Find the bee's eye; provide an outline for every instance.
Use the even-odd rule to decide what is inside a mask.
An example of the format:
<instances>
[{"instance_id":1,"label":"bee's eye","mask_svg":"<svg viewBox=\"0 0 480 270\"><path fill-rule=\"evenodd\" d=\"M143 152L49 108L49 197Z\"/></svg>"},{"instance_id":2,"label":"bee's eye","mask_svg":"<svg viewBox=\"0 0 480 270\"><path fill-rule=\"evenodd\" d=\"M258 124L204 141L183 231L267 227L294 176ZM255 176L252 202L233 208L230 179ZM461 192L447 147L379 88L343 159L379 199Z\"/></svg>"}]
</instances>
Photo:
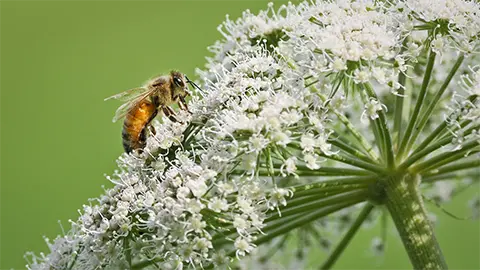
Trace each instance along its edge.
<instances>
[{"instance_id":1,"label":"bee's eye","mask_svg":"<svg viewBox=\"0 0 480 270\"><path fill-rule=\"evenodd\" d=\"M183 87L183 83L182 80L177 77L173 77L175 78L173 80L175 85L179 87Z\"/></svg>"}]
</instances>

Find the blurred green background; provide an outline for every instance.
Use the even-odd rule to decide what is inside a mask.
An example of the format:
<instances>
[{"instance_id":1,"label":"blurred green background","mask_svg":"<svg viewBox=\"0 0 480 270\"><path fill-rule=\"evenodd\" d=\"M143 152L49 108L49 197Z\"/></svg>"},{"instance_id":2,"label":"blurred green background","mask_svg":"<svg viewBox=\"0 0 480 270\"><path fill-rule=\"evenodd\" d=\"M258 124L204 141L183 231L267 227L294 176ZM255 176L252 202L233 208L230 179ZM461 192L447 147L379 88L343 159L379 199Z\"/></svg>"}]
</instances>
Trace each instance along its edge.
<instances>
[{"instance_id":1,"label":"blurred green background","mask_svg":"<svg viewBox=\"0 0 480 270\"><path fill-rule=\"evenodd\" d=\"M27 251L44 252L48 250L41 236L53 238L61 232L58 220L68 229L68 219L77 219L77 211L88 199L99 196L103 191L102 186L112 186L102 175L111 173L115 168L115 159L122 152L121 139L121 123L112 124L111 119L119 102L102 102L105 97L139 85L152 76L166 72L173 68L178 69L193 77L194 69L205 65L204 57L209 55L206 47L221 37L215 28L224 20L226 13L236 19L245 8L255 11L266 7L266 1L150 1L145 2L81 1L1 1L1 200L0 269L25 269L23 254ZM450 267L454 269L480 269L479 221L456 221L431 207L439 215L438 237ZM393 230L389 229L387 254L383 257L374 257L368 249L373 236L378 236L380 231L377 226L358 235L334 268L351 269L386 268L390 269L411 268L406 255ZM477 185L445 207L460 215L467 215L466 201L479 191ZM326 254L318 253L317 259L322 260Z\"/></svg>"}]
</instances>

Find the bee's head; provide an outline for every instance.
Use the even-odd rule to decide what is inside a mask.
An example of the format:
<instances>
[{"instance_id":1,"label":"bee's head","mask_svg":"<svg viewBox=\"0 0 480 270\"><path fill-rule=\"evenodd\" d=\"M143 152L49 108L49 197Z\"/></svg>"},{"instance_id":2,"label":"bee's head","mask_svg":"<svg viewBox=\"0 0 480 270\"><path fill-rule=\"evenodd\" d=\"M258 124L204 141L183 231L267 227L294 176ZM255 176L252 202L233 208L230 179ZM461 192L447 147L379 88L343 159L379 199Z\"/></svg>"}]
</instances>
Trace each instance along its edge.
<instances>
[{"instance_id":1,"label":"bee's head","mask_svg":"<svg viewBox=\"0 0 480 270\"><path fill-rule=\"evenodd\" d=\"M171 71L170 74L171 85L173 88L173 92L174 96L176 96L185 97L189 95L187 82L185 76L181 73L177 71Z\"/></svg>"}]
</instances>

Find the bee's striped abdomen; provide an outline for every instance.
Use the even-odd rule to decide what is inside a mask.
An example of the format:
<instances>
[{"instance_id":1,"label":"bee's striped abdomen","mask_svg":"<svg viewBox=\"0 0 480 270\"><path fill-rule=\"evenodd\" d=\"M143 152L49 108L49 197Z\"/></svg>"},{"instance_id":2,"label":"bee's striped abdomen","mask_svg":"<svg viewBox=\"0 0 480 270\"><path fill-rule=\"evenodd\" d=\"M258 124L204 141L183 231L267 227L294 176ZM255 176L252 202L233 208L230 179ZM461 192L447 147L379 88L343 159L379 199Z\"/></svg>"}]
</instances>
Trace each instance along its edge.
<instances>
[{"instance_id":1,"label":"bee's striped abdomen","mask_svg":"<svg viewBox=\"0 0 480 270\"><path fill-rule=\"evenodd\" d=\"M136 149L143 149L146 145L146 129L148 125L151 121L157 114L157 110L156 106L149 101L145 100L138 104L129 111L125 117L125 119L122 132L123 146L126 152L129 153Z\"/></svg>"}]
</instances>

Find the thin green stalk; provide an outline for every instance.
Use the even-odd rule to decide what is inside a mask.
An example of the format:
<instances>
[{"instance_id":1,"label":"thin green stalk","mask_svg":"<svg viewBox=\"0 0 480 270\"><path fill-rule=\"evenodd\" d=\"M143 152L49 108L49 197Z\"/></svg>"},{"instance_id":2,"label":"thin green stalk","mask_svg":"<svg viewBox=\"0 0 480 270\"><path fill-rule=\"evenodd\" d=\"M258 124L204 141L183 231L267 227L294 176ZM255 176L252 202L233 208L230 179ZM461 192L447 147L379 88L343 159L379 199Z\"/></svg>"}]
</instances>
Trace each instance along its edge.
<instances>
[{"instance_id":1,"label":"thin green stalk","mask_svg":"<svg viewBox=\"0 0 480 270\"><path fill-rule=\"evenodd\" d=\"M356 197L355 200L350 200L346 202L339 204L333 205L326 208L319 209L295 219L293 222L283 223L283 226L277 228L273 231L268 225L261 230L267 234L260 237L253 243L257 244L257 245L271 240L276 237L294 229L302 226L312 222L320 218L328 215L332 213L351 206L361 202L365 201L365 199L361 197Z\"/></svg>"},{"instance_id":2,"label":"thin green stalk","mask_svg":"<svg viewBox=\"0 0 480 270\"><path fill-rule=\"evenodd\" d=\"M344 186L357 185L364 185L362 184L368 185L374 182L378 178L375 176L360 176L356 177L340 178L335 179L331 179L324 181L320 181L303 185L300 185L289 188L293 193L293 198L304 196L306 195L304 194L311 195L307 193L311 191L317 193L323 190L327 190L330 188L340 188Z\"/></svg>"},{"instance_id":3,"label":"thin green stalk","mask_svg":"<svg viewBox=\"0 0 480 270\"><path fill-rule=\"evenodd\" d=\"M228 243L231 243L238 235L237 229L232 226L232 227L227 230L217 234L213 236L212 240L212 244L214 247L218 248ZM298 214L283 218L284 219L276 220L274 221L269 224L268 225L271 230L277 228L294 221L301 217L305 215L304 213L298 213ZM264 232L263 228L262 231Z\"/></svg>"},{"instance_id":4,"label":"thin green stalk","mask_svg":"<svg viewBox=\"0 0 480 270\"><path fill-rule=\"evenodd\" d=\"M386 154L386 150L385 148L386 146L384 138L384 135L377 120L378 119L373 120L369 118L370 126L372 130L375 140L377 146L381 156L380 162L382 162L386 160L387 159ZM369 96L366 91L359 91L360 96L364 104L366 104L370 102ZM373 93L373 96L375 96L375 93Z\"/></svg>"},{"instance_id":5,"label":"thin green stalk","mask_svg":"<svg viewBox=\"0 0 480 270\"><path fill-rule=\"evenodd\" d=\"M414 163L420 159L424 157L443 146L451 142L451 138L449 137L443 139L428 147L420 151L413 154L408 158L401 164L398 166L398 170L401 171L407 168Z\"/></svg>"},{"instance_id":6,"label":"thin green stalk","mask_svg":"<svg viewBox=\"0 0 480 270\"><path fill-rule=\"evenodd\" d=\"M401 129L402 131L403 109L403 105L405 97L405 90L406 78L406 74L402 72L400 72L398 79L399 84L401 85L396 96L394 112L395 113L394 120L393 131L393 135L397 134L396 135L396 140L397 142L401 141L402 136Z\"/></svg>"},{"instance_id":7,"label":"thin green stalk","mask_svg":"<svg viewBox=\"0 0 480 270\"><path fill-rule=\"evenodd\" d=\"M448 133L435 140L429 143L433 143L430 147L426 148L422 148L420 151L420 147L417 148L407 160L417 155L433 152L433 150L435 150L446 144L450 143L454 136L452 133ZM479 127L479 125L475 125L470 127L463 132L464 137L471 134L472 132L476 131ZM470 120L466 121L464 121L460 124L461 128L465 127L467 125L472 121ZM427 148L428 149L432 150L429 152L427 152Z\"/></svg>"},{"instance_id":8,"label":"thin green stalk","mask_svg":"<svg viewBox=\"0 0 480 270\"><path fill-rule=\"evenodd\" d=\"M447 122L445 121L444 121L426 138L424 140L412 153L412 155L413 155L424 149L426 147L431 143L433 142L435 138L441 134L447 126Z\"/></svg>"},{"instance_id":9,"label":"thin green stalk","mask_svg":"<svg viewBox=\"0 0 480 270\"><path fill-rule=\"evenodd\" d=\"M367 188L362 190L359 190L332 196L328 198L321 198L317 200L311 201L302 205L288 207L290 206L288 204L279 212L274 212L265 219L265 222L270 222L280 218L286 217L300 213L312 211L319 208L332 206L346 201L362 199L365 200L368 198L368 192Z\"/></svg>"},{"instance_id":10,"label":"thin green stalk","mask_svg":"<svg viewBox=\"0 0 480 270\"><path fill-rule=\"evenodd\" d=\"M379 121L369 119L375 139L376 142L382 158L381 158L380 162L384 163L385 160L387 160L386 147L387 147L385 143L385 137L380 126Z\"/></svg>"},{"instance_id":11,"label":"thin green stalk","mask_svg":"<svg viewBox=\"0 0 480 270\"><path fill-rule=\"evenodd\" d=\"M436 140L440 140L448 136L451 136L451 134L458 130L462 129L469 125L471 122L472 124L472 120L462 120L458 125L454 125L448 128L449 129L438 136L440 137Z\"/></svg>"},{"instance_id":12,"label":"thin green stalk","mask_svg":"<svg viewBox=\"0 0 480 270\"><path fill-rule=\"evenodd\" d=\"M320 268L321 269L330 269L334 264L347 246L353 238L355 234L374 208L374 205L367 203L362 210L359 215L350 228L343 238Z\"/></svg>"},{"instance_id":13,"label":"thin green stalk","mask_svg":"<svg viewBox=\"0 0 480 270\"><path fill-rule=\"evenodd\" d=\"M445 91L464 60L464 56L462 53L458 58L447 77L446 77L444 82L433 98L433 100L429 101L429 105L425 111L422 114L418 123L415 127L415 132L413 132L411 137L407 144L405 152L408 153L411 148L415 142L417 138L422 131L431 115L435 107L439 104L438 102Z\"/></svg>"},{"instance_id":14,"label":"thin green stalk","mask_svg":"<svg viewBox=\"0 0 480 270\"><path fill-rule=\"evenodd\" d=\"M322 193L318 192L314 195L307 197L309 199L304 199L305 197L291 199L287 201L287 205L280 208L281 212L281 216L279 216L277 210L270 211L271 217L265 220L268 228L273 229L287 223L291 220L294 220L303 215L310 210L313 211L317 209L333 206L339 204L347 203L351 201L366 200L368 192L366 187L363 189L357 189L353 192L344 191L334 194L340 190L332 190L332 195L328 192ZM213 236L212 243L217 246L222 245L230 241L229 239L233 238L236 233L236 229L232 226L225 227L223 232ZM265 228L261 230L266 233L267 232ZM291 206L289 201L293 201ZM342 194L338 196L334 195Z\"/></svg>"},{"instance_id":15,"label":"thin green stalk","mask_svg":"<svg viewBox=\"0 0 480 270\"><path fill-rule=\"evenodd\" d=\"M466 143L462 144L461 149L454 151L450 152L446 152L438 155L427 160L412 167L410 170L413 173L419 173L445 159L457 154L462 154L469 151L473 148L479 145L479 143L477 140L473 140Z\"/></svg>"},{"instance_id":16,"label":"thin green stalk","mask_svg":"<svg viewBox=\"0 0 480 270\"><path fill-rule=\"evenodd\" d=\"M318 199L322 198L331 197L336 195L345 193L356 190L367 190L368 186L369 185L365 185L361 186L347 186L347 190L343 187L332 188L327 191L320 191L323 193L318 194L316 194L312 192L312 194L299 197L296 197L292 199L288 200L287 206L290 207L294 207L300 205L301 205L314 201L314 199ZM285 207L280 207L278 208L282 211ZM317 191L317 193L318 193L317 189L312 191Z\"/></svg>"},{"instance_id":17,"label":"thin green stalk","mask_svg":"<svg viewBox=\"0 0 480 270\"><path fill-rule=\"evenodd\" d=\"M476 148L477 149L473 149L464 151L460 151L450 156L445 157L444 159L440 160L436 163L432 164L428 167L424 167L421 171L417 172L423 174L431 171L435 171L438 168L445 165L455 162L459 160L465 159L467 154L472 155L473 155L480 152L480 149Z\"/></svg>"},{"instance_id":18,"label":"thin green stalk","mask_svg":"<svg viewBox=\"0 0 480 270\"><path fill-rule=\"evenodd\" d=\"M129 268L132 268L132 259L131 250L129 246L129 236L127 235L123 240L123 246L125 258L128 264Z\"/></svg>"},{"instance_id":19,"label":"thin green stalk","mask_svg":"<svg viewBox=\"0 0 480 270\"><path fill-rule=\"evenodd\" d=\"M372 172L364 170L341 167L322 167L318 169L314 170L302 165L296 165L296 169L295 174L302 176L314 176L318 175L331 176L337 176L339 175L346 176L353 175L351 176L362 175L372 175ZM282 170L280 168L282 164L273 163L273 169L263 166L259 167L261 168L258 172L260 176L270 176L273 171L274 175L276 172L279 176ZM241 170L237 172L241 175Z\"/></svg>"},{"instance_id":20,"label":"thin green stalk","mask_svg":"<svg viewBox=\"0 0 480 270\"><path fill-rule=\"evenodd\" d=\"M390 132L388 128L387 122L386 115L384 110L380 110L378 113L379 117L373 121L377 122L378 128L380 132L385 155L387 160L387 164L388 168L394 168L394 161L393 146L391 137ZM378 101L378 97L370 84L367 83L363 85L369 96L374 98Z\"/></svg>"},{"instance_id":21,"label":"thin green stalk","mask_svg":"<svg viewBox=\"0 0 480 270\"><path fill-rule=\"evenodd\" d=\"M388 171L384 168L376 164L373 164L369 163L356 159L336 154L327 155L323 153L317 153L318 155L326 158L329 159L337 161L357 167L361 168L380 174L388 174Z\"/></svg>"},{"instance_id":22,"label":"thin green stalk","mask_svg":"<svg viewBox=\"0 0 480 270\"><path fill-rule=\"evenodd\" d=\"M427 65L420 92L413 112L409 119L410 119L408 125L397 152L397 160L401 160L403 158L403 154L409 152L405 152L407 143L412 135L412 132L419 114L421 108L424 102L424 98L425 98L429 82L431 77L436 55L431 49L428 58Z\"/></svg>"},{"instance_id":23,"label":"thin green stalk","mask_svg":"<svg viewBox=\"0 0 480 270\"><path fill-rule=\"evenodd\" d=\"M344 177L314 182L302 185L295 186L287 188L293 192L293 196L287 200L287 204L292 199L305 196L326 194L331 192L342 191L349 191L360 188L369 186L377 180L378 176L357 176L353 177ZM233 193L227 198L234 199L237 195L237 193Z\"/></svg>"},{"instance_id":24,"label":"thin green stalk","mask_svg":"<svg viewBox=\"0 0 480 270\"><path fill-rule=\"evenodd\" d=\"M292 230L297 228L308 224L320 218L328 215L339 210L350 207L358 203L362 202L362 200L357 201L352 201L345 203L317 210L309 214L296 216L288 221L281 223L281 226L277 226L273 229L267 225L266 227L262 229L266 234L259 237L254 241L254 244L259 245L264 243L270 241L280 235L282 235ZM226 256L233 256L236 251L232 249ZM205 269L209 269L213 268L213 264L212 264L205 267ZM214 243L213 245L217 247Z\"/></svg>"},{"instance_id":25,"label":"thin green stalk","mask_svg":"<svg viewBox=\"0 0 480 270\"><path fill-rule=\"evenodd\" d=\"M413 152L398 168L399 170L403 170L405 169L418 160L424 157L443 146L451 143L452 138L454 137L453 134L447 134L449 135L445 136L438 140L428 147L423 149L423 150ZM464 131L463 135L466 136L470 135L473 132L477 130L478 126L473 126Z\"/></svg>"},{"instance_id":26,"label":"thin green stalk","mask_svg":"<svg viewBox=\"0 0 480 270\"><path fill-rule=\"evenodd\" d=\"M375 163L375 161L371 158L365 155L362 152L337 138L338 139L329 139L328 142L346 152L366 162L373 163Z\"/></svg>"},{"instance_id":27,"label":"thin green stalk","mask_svg":"<svg viewBox=\"0 0 480 270\"><path fill-rule=\"evenodd\" d=\"M266 163L268 167L267 168L269 176L271 176L272 180L272 181L276 187L275 175L273 163L271 155L270 147L269 149L268 146L264 152L264 154L266 158Z\"/></svg>"},{"instance_id":28,"label":"thin green stalk","mask_svg":"<svg viewBox=\"0 0 480 270\"><path fill-rule=\"evenodd\" d=\"M345 192L361 189L366 188L372 184L370 183L358 183L360 184L344 185L335 187L319 188L314 188L298 192L294 194L293 198L297 198L314 195L321 194L332 194L336 192L342 193Z\"/></svg>"},{"instance_id":29,"label":"thin green stalk","mask_svg":"<svg viewBox=\"0 0 480 270\"><path fill-rule=\"evenodd\" d=\"M468 178L479 179L480 177L479 173L478 172L474 172L472 173L463 174L459 175L455 173L451 173L438 175L432 175L422 178L422 183L431 183L439 181L452 180L454 180L461 176L461 178L457 180Z\"/></svg>"},{"instance_id":30,"label":"thin green stalk","mask_svg":"<svg viewBox=\"0 0 480 270\"><path fill-rule=\"evenodd\" d=\"M434 232L426 212L421 195L418 189L418 183L417 179L412 179L416 176L397 176L387 177L385 180L386 206L393 220L414 269L446 269L448 268L442 252L434 234Z\"/></svg>"},{"instance_id":31,"label":"thin green stalk","mask_svg":"<svg viewBox=\"0 0 480 270\"><path fill-rule=\"evenodd\" d=\"M476 159L476 160L469 161L465 161L450 165L449 166L441 167L433 172L428 173L423 175L423 177L427 177L429 176L445 174L461 170L477 168L478 169L480 169L480 159Z\"/></svg>"},{"instance_id":32,"label":"thin green stalk","mask_svg":"<svg viewBox=\"0 0 480 270\"><path fill-rule=\"evenodd\" d=\"M441 139L450 134L445 135L445 130L448 125L448 119L450 119L453 114L450 114L447 118L447 120L445 120L415 149L413 153L420 151L426 147L431 143L435 141L433 140L438 137ZM470 104L474 103L478 97L478 95L473 94L475 95L472 95L467 98L470 103L465 103L465 105L460 109L469 109L471 105ZM472 120L465 120L460 123L460 128L462 128L469 124Z\"/></svg>"},{"instance_id":33,"label":"thin green stalk","mask_svg":"<svg viewBox=\"0 0 480 270\"><path fill-rule=\"evenodd\" d=\"M377 154L366 138L361 134L343 113L341 113L334 109L330 106L328 106L331 111L335 114L342 123L348 130L357 141L364 150L365 150L372 160L377 161L379 159ZM325 102L327 98L319 93L319 97Z\"/></svg>"},{"instance_id":34,"label":"thin green stalk","mask_svg":"<svg viewBox=\"0 0 480 270\"><path fill-rule=\"evenodd\" d=\"M349 157L336 154L332 154L328 155L320 151L316 151L317 154L328 159L334 160L347 164L360 168L362 168L376 173L383 174L387 174L388 172L386 169L376 164L368 163L352 157ZM298 145L293 143L288 145L288 146L293 148L297 150L302 150L302 148Z\"/></svg>"},{"instance_id":35,"label":"thin green stalk","mask_svg":"<svg viewBox=\"0 0 480 270\"><path fill-rule=\"evenodd\" d=\"M159 257L155 257L157 258L148 259L137 263L132 265L130 269L142 269L153 264L156 264L158 262L162 262L163 260L163 258Z\"/></svg>"}]
</instances>

